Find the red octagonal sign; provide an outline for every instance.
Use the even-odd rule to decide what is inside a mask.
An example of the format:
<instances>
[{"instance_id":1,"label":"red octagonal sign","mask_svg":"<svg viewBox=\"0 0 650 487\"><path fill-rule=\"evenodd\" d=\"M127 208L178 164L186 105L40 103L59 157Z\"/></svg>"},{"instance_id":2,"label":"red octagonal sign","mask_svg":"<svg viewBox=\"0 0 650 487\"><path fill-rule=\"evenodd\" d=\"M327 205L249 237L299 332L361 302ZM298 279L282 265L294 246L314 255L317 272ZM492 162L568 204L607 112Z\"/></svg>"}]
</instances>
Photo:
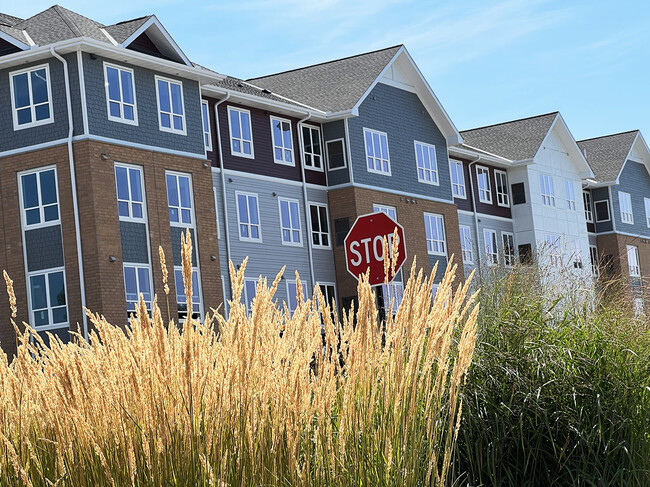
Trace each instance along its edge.
<instances>
[{"instance_id":1,"label":"red octagonal sign","mask_svg":"<svg viewBox=\"0 0 650 487\"><path fill-rule=\"evenodd\" d=\"M388 240L389 253L391 253L395 228L397 228L397 244L398 254L395 269L396 274L406 259L406 253L404 233L403 227L383 212L378 212L358 217L344 240L347 270L357 279L370 268L370 285L379 285L385 283L384 262L384 250L383 243L384 239ZM388 282L392 281L394 277L389 268Z\"/></svg>"}]
</instances>

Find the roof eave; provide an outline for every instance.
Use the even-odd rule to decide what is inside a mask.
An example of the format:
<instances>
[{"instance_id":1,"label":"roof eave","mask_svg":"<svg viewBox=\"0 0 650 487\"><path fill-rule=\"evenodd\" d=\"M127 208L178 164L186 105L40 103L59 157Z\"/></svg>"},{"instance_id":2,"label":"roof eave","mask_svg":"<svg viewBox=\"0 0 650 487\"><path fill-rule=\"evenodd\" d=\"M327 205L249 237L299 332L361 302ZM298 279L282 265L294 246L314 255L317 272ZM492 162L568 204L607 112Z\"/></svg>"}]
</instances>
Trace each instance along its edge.
<instances>
[{"instance_id":1,"label":"roof eave","mask_svg":"<svg viewBox=\"0 0 650 487\"><path fill-rule=\"evenodd\" d=\"M5 32L0 30L0 39L2 39L19 48L20 49L25 50L29 50L32 46L29 45L17 39L9 34Z\"/></svg>"}]
</instances>

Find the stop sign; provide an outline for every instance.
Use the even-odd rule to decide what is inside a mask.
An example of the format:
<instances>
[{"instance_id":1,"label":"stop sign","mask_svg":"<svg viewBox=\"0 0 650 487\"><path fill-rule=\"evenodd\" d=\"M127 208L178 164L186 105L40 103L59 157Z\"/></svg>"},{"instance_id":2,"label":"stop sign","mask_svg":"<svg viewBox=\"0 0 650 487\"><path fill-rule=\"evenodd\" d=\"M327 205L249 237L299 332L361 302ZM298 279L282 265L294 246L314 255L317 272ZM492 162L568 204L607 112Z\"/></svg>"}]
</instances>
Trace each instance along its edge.
<instances>
[{"instance_id":1,"label":"stop sign","mask_svg":"<svg viewBox=\"0 0 650 487\"><path fill-rule=\"evenodd\" d=\"M392 251L393 235L397 227L397 244L398 254L395 269L395 274L399 271L406 258L404 231L403 227L383 212L378 212L358 217L344 240L347 270L357 279L370 268L370 277L369 281L371 285L379 285L385 282L384 261L384 239L388 240L389 255ZM393 280L394 276L389 269L388 282Z\"/></svg>"}]
</instances>

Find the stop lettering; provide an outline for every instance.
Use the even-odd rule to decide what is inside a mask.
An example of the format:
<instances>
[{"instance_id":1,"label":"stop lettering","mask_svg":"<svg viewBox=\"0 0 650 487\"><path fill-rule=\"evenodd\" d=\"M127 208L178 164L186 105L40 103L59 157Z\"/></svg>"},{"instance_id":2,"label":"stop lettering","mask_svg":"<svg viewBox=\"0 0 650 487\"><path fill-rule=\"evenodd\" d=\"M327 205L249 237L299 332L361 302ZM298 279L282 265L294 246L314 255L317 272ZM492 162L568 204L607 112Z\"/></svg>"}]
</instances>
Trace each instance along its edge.
<instances>
[{"instance_id":1,"label":"stop lettering","mask_svg":"<svg viewBox=\"0 0 650 487\"><path fill-rule=\"evenodd\" d=\"M358 217L344 240L347 270L357 279L370 268L370 285L379 285L385 283L384 258L390 259L392 255L384 256L384 238L388 241L389 254L392 254L392 249L395 229L397 228L397 259L395 267L395 274L399 271L406 258L404 231L403 227L384 213L378 212ZM388 282L393 281L394 275L389 268Z\"/></svg>"}]
</instances>

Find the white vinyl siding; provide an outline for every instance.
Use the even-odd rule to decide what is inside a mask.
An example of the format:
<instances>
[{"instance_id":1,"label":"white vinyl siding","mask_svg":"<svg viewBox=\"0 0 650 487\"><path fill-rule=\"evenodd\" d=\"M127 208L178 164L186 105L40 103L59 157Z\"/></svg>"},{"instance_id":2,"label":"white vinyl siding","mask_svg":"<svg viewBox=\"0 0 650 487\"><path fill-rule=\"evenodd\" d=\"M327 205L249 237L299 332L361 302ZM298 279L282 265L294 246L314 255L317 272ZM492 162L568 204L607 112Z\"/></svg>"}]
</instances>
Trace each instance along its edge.
<instances>
[{"instance_id":1,"label":"white vinyl siding","mask_svg":"<svg viewBox=\"0 0 650 487\"><path fill-rule=\"evenodd\" d=\"M182 82L155 76L159 119L159 130L182 135L186 135L186 127L183 96L183 87Z\"/></svg>"},{"instance_id":2,"label":"white vinyl siding","mask_svg":"<svg viewBox=\"0 0 650 487\"><path fill-rule=\"evenodd\" d=\"M418 181L426 184L439 185L436 153L435 146L421 142L414 141L417 169L417 173Z\"/></svg>"},{"instance_id":3,"label":"white vinyl siding","mask_svg":"<svg viewBox=\"0 0 650 487\"><path fill-rule=\"evenodd\" d=\"M387 134L385 133L370 129L364 128L364 134L367 168L369 172L387 175L391 175L391 171L389 153L387 138Z\"/></svg>"},{"instance_id":4,"label":"white vinyl siding","mask_svg":"<svg viewBox=\"0 0 650 487\"><path fill-rule=\"evenodd\" d=\"M479 201L488 204L492 204L491 182L490 181L489 169L481 166L476 166L477 183L479 196Z\"/></svg>"},{"instance_id":5,"label":"white vinyl siding","mask_svg":"<svg viewBox=\"0 0 650 487\"><path fill-rule=\"evenodd\" d=\"M540 186L540 190L541 200L544 205L549 206L555 207L555 197L553 179L550 175L540 174L539 176Z\"/></svg>"},{"instance_id":6,"label":"white vinyl siding","mask_svg":"<svg viewBox=\"0 0 650 487\"><path fill-rule=\"evenodd\" d=\"M632 277L641 277L638 249L636 246L628 245L626 246L627 252L627 258L628 262L629 274Z\"/></svg>"},{"instance_id":7,"label":"white vinyl siding","mask_svg":"<svg viewBox=\"0 0 650 487\"><path fill-rule=\"evenodd\" d=\"M632 208L631 197L629 193L619 191L618 193L621 219L622 223L630 224L634 224L633 212Z\"/></svg>"},{"instance_id":8,"label":"white vinyl siding","mask_svg":"<svg viewBox=\"0 0 650 487\"><path fill-rule=\"evenodd\" d=\"M465 226L459 226L462 255L463 262L467 264L473 264L474 262L473 249L472 244L471 231L469 227Z\"/></svg>"},{"instance_id":9,"label":"white vinyl siding","mask_svg":"<svg viewBox=\"0 0 650 487\"><path fill-rule=\"evenodd\" d=\"M437 255L446 256L446 242L444 226L444 219L442 215L424 213L426 239L427 243L427 250L430 255Z\"/></svg>"},{"instance_id":10,"label":"white vinyl siding","mask_svg":"<svg viewBox=\"0 0 650 487\"><path fill-rule=\"evenodd\" d=\"M258 195L253 193L236 192L239 238L242 241L247 241L262 242L261 226L259 216Z\"/></svg>"},{"instance_id":11,"label":"white vinyl siding","mask_svg":"<svg viewBox=\"0 0 650 487\"><path fill-rule=\"evenodd\" d=\"M462 163L458 161L450 160L450 168L452 187L452 193L454 197L465 199L466 197L466 191L464 175L463 167Z\"/></svg>"},{"instance_id":12,"label":"white vinyl siding","mask_svg":"<svg viewBox=\"0 0 650 487\"><path fill-rule=\"evenodd\" d=\"M134 125L138 124L133 70L120 66L104 63L105 85L107 104L108 120Z\"/></svg>"},{"instance_id":13,"label":"white vinyl siding","mask_svg":"<svg viewBox=\"0 0 650 487\"><path fill-rule=\"evenodd\" d=\"M278 198L281 230L282 245L302 246L302 238L299 203L297 200Z\"/></svg>"},{"instance_id":14,"label":"white vinyl siding","mask_svg":"<svg viewBox=\"0 0 650 487\"><path fill-rule=\"evenodd\" d=\"M575 193L573 183L569 179L564 181L565 192L566 204L566 208L569 210L575 211L576 209Z\"/></svg>"},{"instance_id":15,"label":"white vinyl siding","mask_svg":"<svg viewBox=\"0 0 650 487\"><path fill-rule=\"evenodd\" d=\"M48 64L9 73L14 131L54 122L49 68Z\"/></svg>"},{"instance_id":16,"label":"white vinyl siding","mask_svg":"<svg viewBox=\"0 0 650 487\"><path fill-rule=\"evenodd\" d=\"M270 117L273 146L273 152L274 162L287 165L294 166L293 147L293 139L292 134L291 121L274 116Z\"/></svg>"},{"instance_id":17,"label":"white vinyl siding","mask_svg":"<svg viewBox=\"0 0 650 487\"><path fill-rule=\"evenodd\" d=\"M254 151L252 133L250 111L229 106L228 111L231 155L249 158L254 158Z\"/></svg>"}]
</instances>

